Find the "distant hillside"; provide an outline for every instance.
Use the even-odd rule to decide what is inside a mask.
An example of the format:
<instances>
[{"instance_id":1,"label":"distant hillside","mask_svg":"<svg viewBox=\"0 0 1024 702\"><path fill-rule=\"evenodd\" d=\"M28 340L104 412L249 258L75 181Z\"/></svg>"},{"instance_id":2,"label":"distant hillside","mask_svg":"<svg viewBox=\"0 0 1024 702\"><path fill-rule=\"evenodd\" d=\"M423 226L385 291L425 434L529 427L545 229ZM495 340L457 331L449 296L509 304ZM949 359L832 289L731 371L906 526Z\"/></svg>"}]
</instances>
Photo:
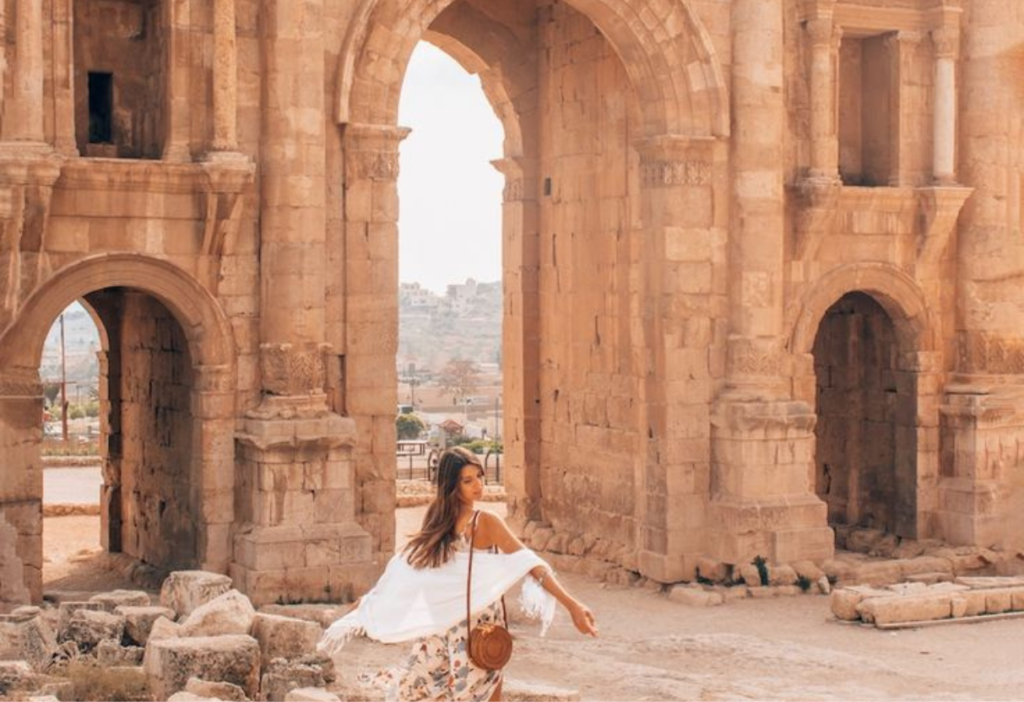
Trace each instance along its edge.
<instances>
[{"instance_id":1,"label":"distant hillside","mask_svg":"<svg viewBox=\"0 0 1024 702\"><path fill-rule=\"evenodd\" d=\"M501 364L502 282L478 283L470 279L466 283L449 285L446 295L437 295L420 287L418 283L403 283L400 289L400 323L398 363L405 368L411 363L421 370L439 370L452 358L468 359L480 364Z\"/></svg>"}]
</instances>

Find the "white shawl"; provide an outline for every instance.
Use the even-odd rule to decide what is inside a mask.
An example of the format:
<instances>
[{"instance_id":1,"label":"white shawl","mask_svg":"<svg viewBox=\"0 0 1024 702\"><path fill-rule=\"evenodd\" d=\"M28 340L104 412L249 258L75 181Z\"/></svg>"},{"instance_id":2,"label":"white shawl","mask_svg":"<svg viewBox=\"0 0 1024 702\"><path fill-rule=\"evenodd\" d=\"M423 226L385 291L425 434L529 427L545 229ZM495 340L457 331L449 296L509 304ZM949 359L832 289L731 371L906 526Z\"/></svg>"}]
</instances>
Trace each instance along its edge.
<instances>
[{"instance_id":1,"label":"white shawl","mask_svg":"<svg viewBox=\"0 0 1024 702\"><path fill-rule=\"evenodd\" d=\"M396 643L441 633L466 619L466 588L469 553L457 550L453 558L439 567L416 569L408 563L404 554L399 553L392 558L375 587L363 596L358 606L330 626L316 647L319 653L334 657L353 636L364 635L384 643ZM475 551L473 555L474 562L471 597L474 615L496 601L517 582L537 566L551 568L531 550L525 548L510 554ZM524 582L521 603L528 616L541 619L543 636L552 621L556 601L532 576Z\"/></svg>"}]
</instances>

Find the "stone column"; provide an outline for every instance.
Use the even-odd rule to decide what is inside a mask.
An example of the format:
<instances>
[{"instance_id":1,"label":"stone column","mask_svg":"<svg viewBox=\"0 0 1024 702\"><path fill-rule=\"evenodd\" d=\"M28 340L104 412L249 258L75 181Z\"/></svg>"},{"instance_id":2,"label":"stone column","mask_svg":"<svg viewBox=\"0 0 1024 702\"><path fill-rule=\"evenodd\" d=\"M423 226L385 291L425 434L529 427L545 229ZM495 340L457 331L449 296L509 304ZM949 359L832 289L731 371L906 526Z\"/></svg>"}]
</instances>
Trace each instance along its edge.
<instances>
[{"instance_id":1,"label":"stone column","mask_svg":"<svg viewBox=\"0 0 1024 702\"><path fill-rule=\"evenodd\" d=\"M166 132L162 156L163 161L187 162L192 160L191 147L191 101L190 78L191 66L190 43L190 0L164 0L163 5L164 20L167 31L166 61L167 73L165 88L166 112Z\"/></svg>"},{"instance_id":2,"label":"stone column","mask_svg":"<svg viewBox=\"0 0 1024 702\"><path fill-rule=\"evenodd\" d=\"M213 150L217 152L237 152L237 68L236 25L235 0L215 0L213 4L214 18L213 114L214 125Z\"/></svg>"},{"instance_id":3,"label":"stone column","mask_svg":"<svg viewBox=\"0 0 1024 702\"><path fill-rule=\"evenodd\" d=\"M959 51L959 28L944 27L932 31L932 39L935 49L933 135L933 179L936 184L948 185L956 183L955 165L957 97L955 79L957 58Z\"/></svg>"},{"instance_id":4,"label":"stone column","mask_svg":"<svg viewBox=\"0 0 1024 702\"><path fill-rule=\"evenodd\" d=\"M344 159L344 228L345 244L344 287L344 346L342 360L346 414L355 421L358 432L354 448L355 478L359 486L360 522L371 535L374 554L383 564L394 550L395 462L397 381L395 358L398 347L398 149L410 130L390 125L346 124L343 133Z\"/></svg>"},{"instance_id":5,"label":"stone column","mask_svg":"<svg viewBox=\"0 0 1024 702\"><path fill-rule=\"evenodd\" d=\"M0 371L0 453L4 458L0 471L0 511L17 534L15 546L17 557L21 559L24 582L34 604L42 601L42 513L43 479L41 455L41 434L39 428L43 406L43 393L37 370L16 368Z\"/></svg>"},{"instance_id":6,"label":"stone column","mask_svg":"<svg viewBox=\"0 0 1024 702\"><path fill-rule=\"evenodd\" d=\"M913 31L899 31L886 36L885 40L889 55L891 68L890 72L891 80L889 86L891 111L890 116L890 167L889 184L894 187L916 185L922 174L913 170L913 161L911 156L914 146L909 137L911 133L910 122L916 118L910 111L910 106L915 106L908 98L906 89L910 82L908 77L912 72L912 61L922 39L921 33Z\"/></svg>"},{"instance_id":7,"label":"stone column","mask_svg":"<svg viewBox=\"0 0 1024 702\"><path fill-rule=\"evenodd\" d=\"M509 157L491 162L505 177L503 196L502 251L504 296L502 329L503 369L503 400L506 424L501 434L504 439L505 483L509 498L509 520L523 526L527 521L541 519L539 377L540 370L539 349L540 338L539 295L539 206L537 198L536 160L523 157Z\"/></svg>"},{"instance_id":8,"label":"stone column","mask_svg":"<svg viewBox=\"0 0 1024 702\"><path fill-rule=\"evenodd\" d=\"M73 28L71 0L53 0L52 26L53 42L51 69L53 86L54 146L59 154L73 157L78 155L75 131L73 60Z\"/></svg>"},{"instance_id":9,"label":"stone column","mask_svg":"<svg viewBox=\"0 0 1024 702\"><path fill-rule=\"evenodd\" d=\"M1012 468L1024 461L1020 447L1024 444L1024 329L1021 324L1024 294L1019 282L1024 275L1024 243L1020 239L1022 166L1019 156L1022 146L1018 124L1024 105L1016 85L1003 77L1024 39L1024 19L1007 9L1013 4L1002 0L974 0L966 10L962 49L962 99L960 103L960 181L976 189L962 210L957 241L957 371L946 388L946 402L942 409L942 478L939 485L939 530L942 537L954 543L990 546L1004 543L1008 524L1015 524L1024 497L1014 481Z\"/></svg>"},{"instance_id":10,"label":"stone column","mask_svg":"<svg viewBox=\"0 0 1024 702\"><path fill-rule=\"evenodd\" d=\"M806 403L788 400L787 377L791 360L783 351L782 329L785 237L783 174L786 112L783 67L783 9L778 0L735 0L732 5L733 39L732 90L732 213L730 231L730 309L725 388L716 400L712 422L712 466L710 482L709 529L713 556L728 563L747 563L758 554L776 562L829 558L833 551L832 531L826 526L826 506L814 495L811 483L815 416Z\"/></svg>"},{"instance_id":11,"label":"stone column","mask_svg":"<svg viewBox=\"0 0 1024 702\"><path fill-rule=\"evenodd\" d=\"M43 17L42 0L19 0L15 4L15 39L14 64L11 84L12 90L6 105L3 126L3 137L4 141L41 143L45 140L43 115L44 93Z\"/></svg>"},{"instance_id":12,"label":"stone column","mask_svg":"<svg viewBox=\"0 0 1024 702\"><path fill-rule=\"evenodd\" d=\"M325 388L325 237L326 159L325 120L294 119L295 114L325 115L324 28L323 0L272 0L264 4L262 51L265 58L261 182L261 295L260 338L261 404L247 414L237 438L236 521L248 526L236 532L231 573L255 603L273 602L280 597L314 600L346 598L365 587L376 573L369 536L355 521L355 487L350 453L355 440L355 422L327 410ZM206 561L219 562L221 553L200 554ZM220 541L214 533L208 541L213 549Z\"/></svg>"},{"instance_id":13,"label":"stone column","mask_svg":"<svg viewBox=\"0 0 1024 702\"><path fill-rule=\"evenodd\" d=\"M634 463L635 509L639 569L643 574L662 583L694 578L696 560L704 545L711 455L709 402L716 380L712 376L714 328L723 328L727 278L725 244L729 210L720 204L728 201L728 164L725 143L715 139L662 135L635 144L640 156L642 228L631 233L631 312L634 316L634 370L637 380L639 450Z\"/></svg>"},{"instance_id":14,"label":"stone column","mask_svg":"<svg viewBox=\"0 0 1024 702\"><path fill-rule=\"evenodd\" d=\"M809 173L810 179L831 182L838 182L838 141L836 115L837 52L840 33L833 20L832 6L826 5L819 8L816 16L806 22L807 35L810 41L810 107L811 163Z\"/></svg>"}]
</instances>

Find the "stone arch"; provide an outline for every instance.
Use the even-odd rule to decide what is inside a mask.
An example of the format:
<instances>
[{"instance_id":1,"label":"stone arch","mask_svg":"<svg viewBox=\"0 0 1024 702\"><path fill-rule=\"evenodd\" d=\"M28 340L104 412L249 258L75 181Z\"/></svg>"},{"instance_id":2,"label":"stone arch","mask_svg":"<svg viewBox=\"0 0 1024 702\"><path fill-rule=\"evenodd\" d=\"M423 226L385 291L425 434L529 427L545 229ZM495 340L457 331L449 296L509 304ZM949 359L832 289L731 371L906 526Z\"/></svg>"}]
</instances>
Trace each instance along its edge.
<instances>
[{"instance_id":1,"label":"stone arch","mask_svg":"<svg viewBox=\"0 0 1024 702\"><path fill-rule=\"evenodd\" d=\"M0 491L0 508L6 508L18 533L18 553L25 565L25 583L35 601L41 597L42 533L42 487L38 423L42 408L38 369L45 339L52 322L69 303L91 296L91 304L102 291L127 290L155 302L177 326L180 342L181 381L176 381L186 395L174 401L181 410L183 433L169 445L182 458L181 468L189 483L175 497L184 513L191 514L188 557L195 567L226 572L231 556L231 525L234 520L234 441L235 360L232 328L213 297L189 274L169 262L137 254L102 254L79 260L56 272L30 295L12 323L0 336L0 379L10 379L0 385L0 448L11 447ZM105 474L104 501L112 494L107 488L120 488L119 482L109 483ZM101 309L93 317L101 319L100 329L108 333ZM120 550L110 545L108 528L103 541L112 550Z\"/></svg>"},{"instance_id":2,"label":"stone arch","mask_svg":"<svg viewBox=\"0 0 1024 702\"><path fill-rule=\"evenodd\" d=\"M14 322L0 336L0 368L9 369L15 368L28 369L37 367L48 327L67 305L91 292L110 287L134 288L152 295L163 303L174 314L188 337L195 365L230 367L234 362L234 346L230 324L210 293L182 269L166 261L136 254L103 254L82 259L55 273L29 296Z\"/></svg>"},{"instance_id":3,"label":"stone arch","mask_svg":"<svg viewBox=\"0 0 1024 702\"><path fill-rule=\"evenodd\" d=\"M643 106L644 130L646 135L675 134L691 136L726 136L730 130L725 80L710 37L687 0L677 0L665 5L660 16L650 11L649 17L628 0L569 0L568 4L591 19L616 50ZM406 3L395 0L361 0L342 45L337 74L336 117L339 123L395 125L404 67L413 48L436 17L455 0L416 0Z\"/></svg>"},{"instance_id":4,"label":"stone arch","mask_svg":"<svg viewBox=\"0 0 1024 702\"><path fill-rule=\"evenodd\" d=\"M815 408L815 484L819 497L829 505L830 521L840 535L839 525L879 528L902 537L919 538L927 537L936 498L934 486L938 471L938 366L936 362L935 335L925 295L910 277L889 264L863 263L840 267L824 275L791 311L789 349L794 355L794 395Z\"/></svg>"},{"instance_id":5,"label":"stone arch","mask_svg":"<svg viewBox=\"0 0 1024 702\"><path fill-rule=\"evenodd\" d=\"M845 294L858 291L868 294L880 304L894 323L901 355L934 351L933 327L924 293L912 278L894 266L881 263L856 263L839 267L821 277L789 312L787 327L792 330L788 336L789 351L794 354L808 354L812 349L819 325L827 310Z\"/></svg>"}]
</instances>

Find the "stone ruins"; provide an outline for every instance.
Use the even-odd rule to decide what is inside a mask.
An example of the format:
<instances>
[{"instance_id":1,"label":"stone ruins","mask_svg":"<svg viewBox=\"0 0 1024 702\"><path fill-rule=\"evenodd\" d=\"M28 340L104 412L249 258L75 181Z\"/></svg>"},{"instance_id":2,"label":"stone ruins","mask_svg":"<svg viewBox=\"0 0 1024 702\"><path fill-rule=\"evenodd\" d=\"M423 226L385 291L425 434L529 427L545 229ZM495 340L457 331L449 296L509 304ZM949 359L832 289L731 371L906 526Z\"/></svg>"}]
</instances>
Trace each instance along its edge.
<instances>
[{"instance_id":1,"label":"stone ruins","mask_svg":"<svg viewBox=\"0 0 1024 702\"><path fill-rule=\"evenodd\" d=\"M850 527L955 546L1012 550L1024 531L1024 244L1021 240L1024 2L1002 0L3 0L0 9L0 529L4 596L39 602L42 582L41 351L48 328L68 303L83 300L102 333L103 546L165 570L200 569L226 574L254 602L344 600L371 584L394 549L399 144L409 132L395 121L406 63L419 40L435 43L479 77L505 133L503 223L506 480L511 522L537 546L667 583L695 579L699 562L737 566L827 561Z\"/></svg>"}]
</instances>

